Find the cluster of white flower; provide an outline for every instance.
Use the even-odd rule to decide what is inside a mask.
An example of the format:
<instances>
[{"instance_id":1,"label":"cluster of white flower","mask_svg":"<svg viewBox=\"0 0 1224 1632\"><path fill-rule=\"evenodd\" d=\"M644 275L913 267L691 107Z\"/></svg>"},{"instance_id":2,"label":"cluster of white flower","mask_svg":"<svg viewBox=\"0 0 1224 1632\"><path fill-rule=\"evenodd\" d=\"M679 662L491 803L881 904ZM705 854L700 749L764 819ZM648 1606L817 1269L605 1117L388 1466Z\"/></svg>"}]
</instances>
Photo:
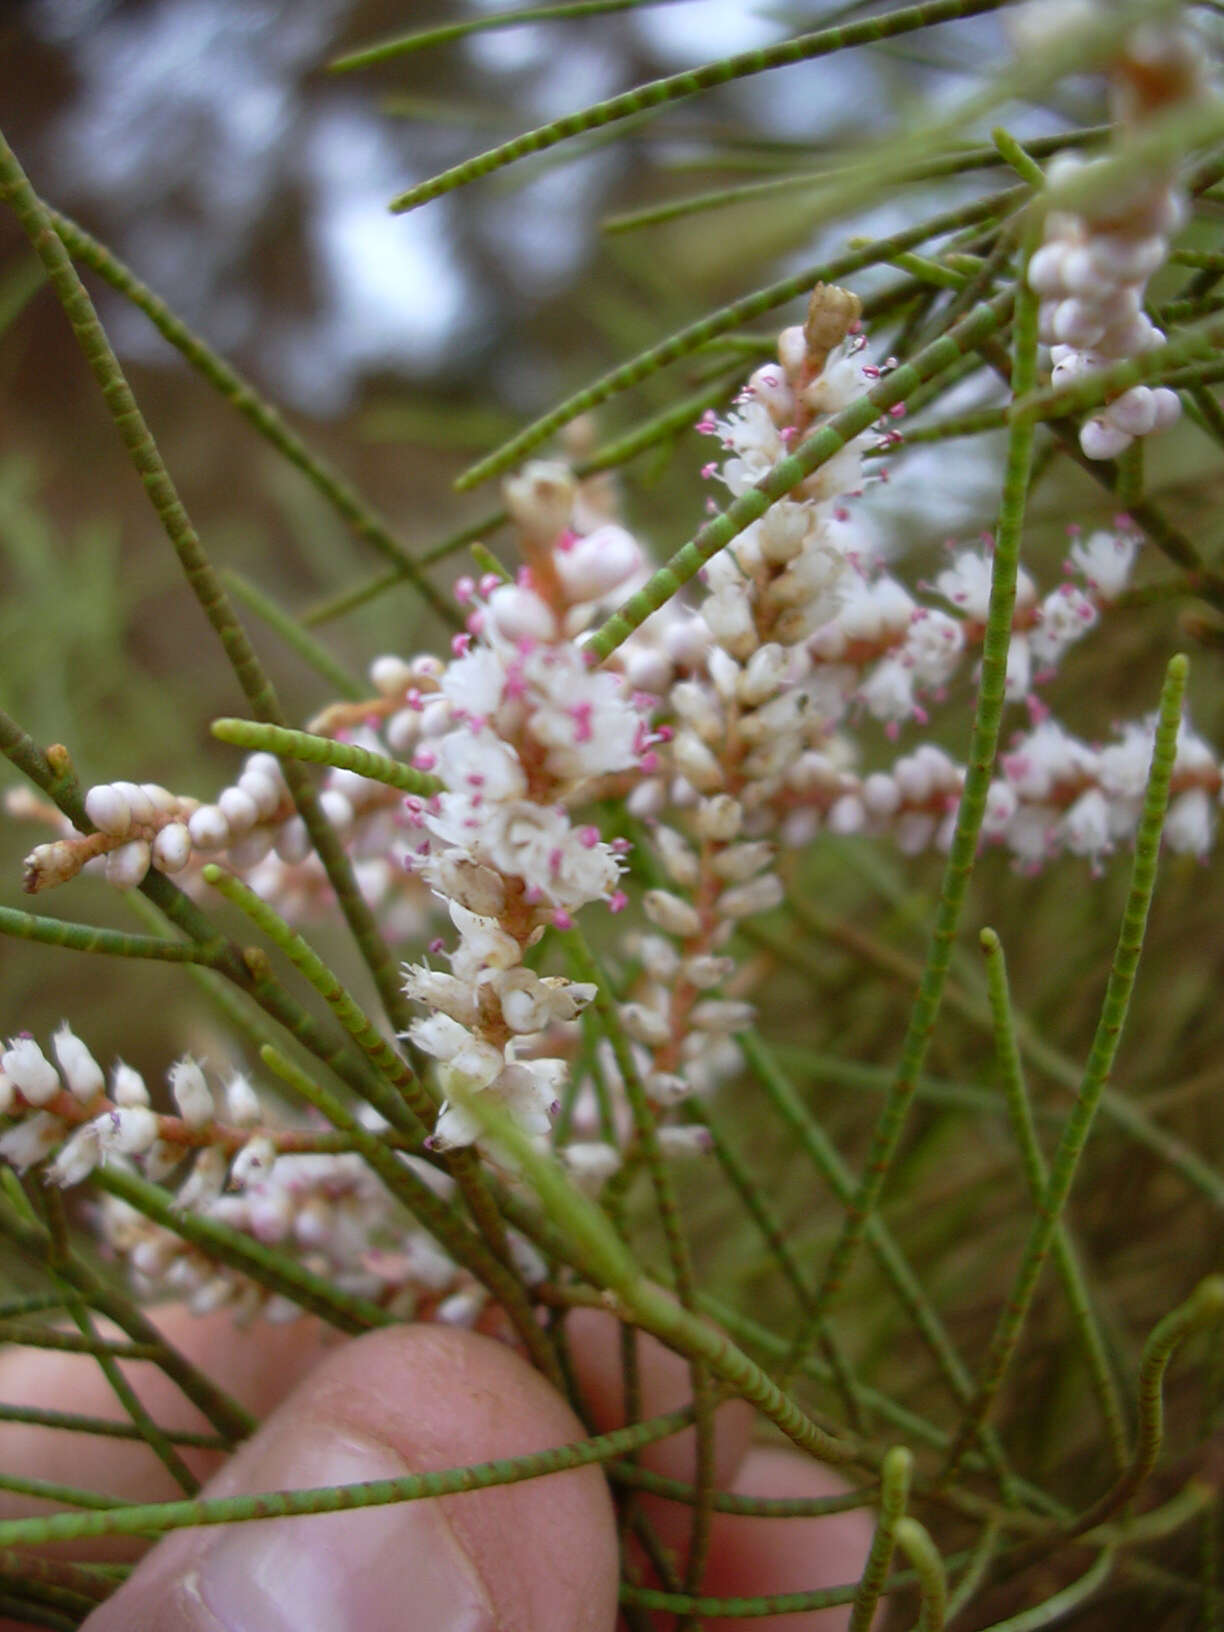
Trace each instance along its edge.
<instances>
[{"instance_id":1,"label":"cluster of white flower","mask_svg":"<svg viewBox=\"0 0 1224 1632\"><path fill-rule=\"evenodd\" d=\"M1051 719L1013 743L999 763L1003 774L991 786L983 837L1005 844L1023 867L1035 870L1054 855L1066 853L1089 858L1095 866L1121 843L1132 840L1138 825L1155 736L1155 718L1120 726L1116 742L1096 747L1077 740ZM1163 841L1171 851L1203 857L1213 844L1224 777L1213 751L1184 722L1179 735Z\"/></svg>"},{"instance_id":2,"label":"cluster of white flower","mask_svg":"<svg viewBox=\"0 0 1224 1632\"><path fill-rule=\"evenodd\" d=\"M141 1074L120 1060L107 1076L84 1043L65 1022L53 1037L54 1064L29 1034L14 1038L0 1054L0 1109L12 1122L0 1140L0 1157L22 1172L45 1161L48 1181L65 1187L82 1183L99 1165L116 1165L175 1186L175 1207L287 1251L341 1290L375 1301L405 1318L428 1310L434 1318L467 1322L480 1311L484 1300L480 1289L408 1215L357 1152L311 1149L330 1132L321 1124L280 1126L243 1074L234 1074L216 1095L197 1060L184 1056L168 1070L167 1083L177 1114L158 1114ZM102 1239L126 1263L135 1288L145 1297L180 1297L197 1314L228 1306L241 1315L292 1319L299 1310L234 1268L112 1194L99 1198ZM440 1196L449 1196L453 1181L426 1162L402 1152L399 1158ZM386 1123L364 1106L360 1118L367 1131L385 1132ZM517 1237L512 1243L526 1270L529 1250Z\"/></svg>"},{"instance_id":3,"label":"cluster of white flower","mask_svg":"<svg viewBox=\"0 0 1224 1632\"><path fill-rule=\"evenodd\" d=\"M1185 195L1171 176L1141 175L1085 214L1055 210L1046 217L1045 241L1029 261L1028 282L1040 298L1040 337L1051 346L1052 384L1064 386L1163 344L1166 336L1142 310L1147 283L1167 259L1170 238L1185 223ZM1131 33L1120 53L1114 80L1116 112L1123 125L1138 124L1165 108L1193 100L1205 87L1205 58L1184 23L1152 22ZM1138 385L1113 397L1082 426L1079 439L1085 456L1100 461L1118 456L1136 439L1169 428L1181 414L1178 394L1169 388ZM1094 169L1110 162L1065 153L1050 164L1049 181L1056 185L1072 176L1090 178Z\"/></svg>"},{"instance_id":4,"label":"cluster of white flower","mask_svg":"<svg viewBox=\"0 0 1224 1632\"><path fill-rule=\"evenodd\" d=\"M577 640L600 602L641 575L645 559L631 535L612 523L580 535L573 527L579 492L566 467L537 461L506 487L526 563L516 582L461 582L458 594L470 606L467 628L415 720L413 764L441 779L443 792L406 802L419 839L407 862L445 903L458 939L446 974L424 963L407 966L405 992L433 1012L410 1027L409 1040L439 1062L438 1076L447 1099L429 1142L436 1150L468 1145L480 1136L480 1123L463 1099L477 1092L494 1096L530 1135L546 1135L568 1072L565 1058L543 1052L554 1029L570 1024L595 995L595 987L558 976L540 977L523 960L548 927L567 928L580 908L601 901L618 911L625 901L619 882L626 845L605 842L596 826L572 819L571 810L607 777L653 768L656 738L647 721L653 698L631 692L623 676L589 668Z\"/></svg>"},{"instance_id":5,"label":"cluster of white flower","mask_svg":"<svg viewBox=\"0 0 1224 1632\"><path fill-rule=\"evenodd\" d=\"M938 573L932 589L956 614L919 602L901 582L885 570L856 565L838 613L806 644L810 660L824 666L826 729L831 731L856 703L884 724L892 737L906 720L927 723L926 701L939 701L965 656L980 646L987 623L991 579L990 544L982 551L956 551L949 566ZM1100 613L1126 588L1139 541L1124 523L1072 543L1066 563L1068 577L1041 599L1029 573L1018 571L1008 665L1007 697L1041 711L1033 687L1050 680L1067 650L1096 626Z\"/></svg>"},{"instance_id":6,"label":"cluster of white flower","mask_svg":"<svg viewBox=\"0 0 1224 1632\"><path fill-rule=\"evenodd\" d=\"M173 876L196 893L200 863L220 859L232 870L245 875L259 894L279 902L291 901L298 917L326 891L326 880L301 817L296 812L276 757L265 752L249 755L238 778L210 804L156 785L118 781L91 786L85 797L85 811L97 831L82 836L64 819L42 807L28 813L57 820L63 836L35 847L25 860L25 888L32 893L63 883L82 871L103 876L119 889L137 887L151 867ZM403 827L398 794L384 784L343 769L330 769L320 795L321 808L358 864L359 881L370 898L382 900L393 872L388 865ZM371 729L345 732L357 745L384 750Z\"/></svg>"}]
</instances>

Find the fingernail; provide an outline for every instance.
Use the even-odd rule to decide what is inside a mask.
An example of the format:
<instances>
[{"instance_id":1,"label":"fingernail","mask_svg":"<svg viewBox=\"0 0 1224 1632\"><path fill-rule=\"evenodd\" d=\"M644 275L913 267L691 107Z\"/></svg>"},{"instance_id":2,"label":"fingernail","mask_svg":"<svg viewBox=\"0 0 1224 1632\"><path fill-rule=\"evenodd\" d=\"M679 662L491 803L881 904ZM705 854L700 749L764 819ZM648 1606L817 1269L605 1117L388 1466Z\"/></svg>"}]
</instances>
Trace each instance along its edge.
<instances>
[{"instance_id":1,"label":"fingernail","mask_svg":"<svg viewBox=\"0 0 1224 1632\"><path fill-rule=\"evenodd\" d=\"M331 1632L374 1632L377 1628L412 1625L438 1632L491 1632L496 1623L491 1603L476 1570L436 1502L428 1499L333 1513L237 1524L223 1531L199 1563L195 1581L187 1584L227 1632L304 1632L311 1627ZM411 1471L391 1447L321 1423L302 1430L291 1442L272 1448L259 1471L263 1489L309 1488L402 1477Z\"/></svg>"}]
</instances>

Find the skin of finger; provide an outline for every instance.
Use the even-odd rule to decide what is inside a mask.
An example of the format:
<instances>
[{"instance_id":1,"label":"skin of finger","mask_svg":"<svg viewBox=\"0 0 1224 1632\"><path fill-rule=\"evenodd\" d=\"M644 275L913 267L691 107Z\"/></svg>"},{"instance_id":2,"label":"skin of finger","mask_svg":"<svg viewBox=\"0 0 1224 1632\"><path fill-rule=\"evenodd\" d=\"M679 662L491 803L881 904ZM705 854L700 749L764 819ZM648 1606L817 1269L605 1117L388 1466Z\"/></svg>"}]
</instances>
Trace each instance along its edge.
<instances>
[{"instance_id":1,"label":"skin of finger","mask_svg":"<svg viewBox=\"0 0 1224 1632\"><path fill-rule=\"evenodd\" d=\"M866 1508L814 1518L752 1518L717 1513L713 1522L709 1563L702 1591L718 1597L749 1596L815 1590L857 1581L866 1560L874 1529L873 1510ZM812 1498L839 1494L848 1486L834 1470L783 1446L756 1446L746 1455L732 1487L739 1495ZM825 1610L751 1620L720 1618L703 1621L707 1632L742 1632L747 1624L774 1632L845 1632L851 1614L848 1605Z\"/></svg>"},{"instance_id":2,"label":"skin of finger","mask_svg":"<svg viewBox=\"0 0 1224 1632\"><path fill-rule=\"evenodd\" d=\"M305 1424L324 1426L390 1447L412 1471L427 1471L519 1455L585 1438L584 1429L548 1383L508 1347L466 1331L424 1324L374 1332L327 1356L209 1485L207 1495L221 1497L268 1488L259 1467L283 1460ZM439 1505L497 1611L497 1632L608 1632L615 1622L618 1566L610 1497L598 1469L591 1467L514 1485L443 1498ZM172 1532L140 1564L128 1585L143 1604L158 1604L157 1619L126 1611L123 1592L89 1620L90 1632L135 1632L142 1626L168 1632L180 1623L172 1606L207 1549L223 1530L211 1528ZM325 1526L323 1516L306 1522Z\"/></svg>"}]
</instances>

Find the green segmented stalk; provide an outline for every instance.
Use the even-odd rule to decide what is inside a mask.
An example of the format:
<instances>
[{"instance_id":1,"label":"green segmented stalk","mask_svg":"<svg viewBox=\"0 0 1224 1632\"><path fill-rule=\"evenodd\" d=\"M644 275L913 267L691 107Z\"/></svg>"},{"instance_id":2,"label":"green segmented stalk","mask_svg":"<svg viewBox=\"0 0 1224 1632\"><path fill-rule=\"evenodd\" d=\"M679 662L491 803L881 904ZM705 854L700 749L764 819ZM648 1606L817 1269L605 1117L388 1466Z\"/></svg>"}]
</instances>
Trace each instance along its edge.
<instances>
[{"instance_id":1,"label":"green segmented stalk","mask_svg":"<svg viewBox=\"0 0 1224 1632\"><path fill-rule=\"evenodd\" d=\"M233 596L263 621L306 663L328 683L333 696L352 701L360 700L367 692L321 643L313 638L302 623L244 575L233 568L223 568L220 574L222 581Z\"/></svg>"},{"instance_id":2,"label":"green segmented stalk","mask_svg":"<svg viewBox=\"0 0 1224 1632\"><path fill-rule=\"evenodd\" d=\"M602 661L699 572L703 565L802 481L839 452L916 387L950 367L979 342L995 332L1010 313L1013 298L1009 292L977 308L945 334L807 437L792 454L780 460L762 480L736 499L677 552L596 631L584 649Z\"/></svg>"},{"instance_id":3,"label":"green segmented stalk","mask_svg":"<svg viewBox=\"0 0 1224 1632\"><path fill-rule=\"evenodd\" d=\"M279 757L343 769L410 794L426 797L444 790L438 777L427 775L400 761L354 744L307 732L241 719L225 717L215 720L210 727L213 737L242 748L269 752Z\"/></svg>"},{"instance_id":4,"label":"green segmented stalk","mask_svg":"<svg viewBox=\"0 0 1224 1632\"><path fill-rule=\"evenodd\" d=\"M156 1361L158 1354L157 1345L119 1340L106 1340L58 1330L51 1327L22 1326L19 1322L5 1322L0 1327L0 1342L47 1351L74 1353L95 1356L104 1355L131 1360Z\"/></svg>"},{"instance_id":5,"label":"green segmented stalk","mask_svg":"<svg viewBox=\"0 0 1224 1632\"><path fill-rule=\"evenodd\" d=\"M981 673L964 780L922 978L911 1009L894 1084L877 1121L862 1175L822 1278L816 1306L823 1308L840 1290L876 1206L895 1155L940 1010L956 936L975 859L995 759L1003 710L1019 555L1033 447L1033 425L1019 422L1011 430L996 532L988 616L982 647ZM1022 275L1015 295L1015 335L1012 394L1018 396L1030 389L1037 371L1037 301ZM930 350L949 341L957 330L973 321L971 313ZM1002 297L989 307L977 309L994 314Z\"/></svg>"},{"instance_id":6,"label":"green segmented stalk","mask_svg":"<svg viewBox=\"0 0 1224 1632\"><path fill-rule=\"evenodd\" d=\"M144 1433L133 1424L66 1411L0 1403L0 1421L4 1421L105 1438L144 1441ZM231 1449L231 1442L217 1435L165 1427L160 1430L169 1443L190 1448L225 1451Z\"/></svg>"},{"instance_id":7,"label":"green segmented stalk","mask_svg":"<svg viewBox=\"0 0 1224 1632\"><path fill-rule=\"evenodd\" d=\"M433 1498L513 1484L603 1462L677 1434L691 1425L692 1412L686 1408L596 1437L516 1457L401 1477L310 1489L264 1492L225 1498L124 1505L107 1501L106 1510L0 1521L0 1547L30 1546L111 1535L160 1535L178 1529L345 1511Z\"/></svg>"},{"instance_id":8,"label":"green segmented stalk","mask_svg":"<svg viewBox=\"0 0 1224 1632\"><path fill-rule=\"evenodd\" d=\"M1037 1606L984 1628L984 1632L1040 1632L1044 1628L1054 1625L1087 1602L1104 1586L1112 1572L1116 1561L1112 1550L1106 1550L1081 1577Z\"/></svg>"},{"instance_id":9,"label":"green segmented stalk","mask_svg":"<svg viewBox=\"0 0 1224 1632\"><path fill-rule=\"evenodd\" d=\"M614 984L578 930L569 931L573 963L580 978L596 986L594 1008L613 1053L630 1106L636 1137L643 1153L667 1247L669 1263L680 1305L690 1311L694 1306L696 1287L690 1250L680 1216L674 1185L659 1143L656 1124L629 1039L624 1032L614 996ZM708 1498L713 1489L714 1461L713 1393L706 1365L690 1355L690 1373L694 1400L697 1447L696 1482L702 1498L695 1506L684 1584L687 1592L695 1592L703 1575L709 1547L711 1511Z\"/></svg>"},{"instance_id":10,"label":"green segmented stalk","mask_svg":"<svg viewBox=\"0 0 1224 1632\"><path fill-rule=\"evenodd\" d=\"M665 223L697 213L789 193L826 183L835 171L825 168L724 189L718 189L606 218L601 224L601 230L610 235ZM981 145L938 156L906 171L911 180L925 180L948 176L960 176L971 170L997 167L1001 160L995 148ZM1034 154L1052 154L1066 149L1097 145L1111 134L1113 126L1101 125L1033 141L1028 145Z\"/></svg>"},{"instance_id":11,"label":"green segmented stalk","mask_svg":"<svg viewBox=\"0 0 1224 1632\"><path fill-rule=\"evenodd\" d=\"M151 1347L155 1363L224 1438L233 1441L244 1439L256 1426L254 1418L171 1344L122 1290L103 1280L90 1267L70 1252L56 1261L56 1277L69 1283L90 1308L117 1324L133 1342ZM51 1241L45 1229L0 1205L0 1231L23 1256L46 1269Z\"/></svg>"},{"instance_id":12,"label":"green segmented stalk","mask_svg":"<svg viewBox=\"0 0 1224 1632\"><path fill-rule=\"evenodd\" d=\"M906 1510L913 1467L913 1455L904 1447L896 1446L887 1453L882 1463L878 1518L869 1551L854 1599L847 1632L870 1632L895 1552L897 1526Z\"/></svg>"},{"instance_id":13,"label":"green segmented stalk","mask_svg":"<svg viewBox=\"0 0 1224 1632\"><path fill-rule=\"evenodd\" d=\"M364 501L354 487L285 422L279 410L262 398L253 385L194 332L114 254L66 216L47 207L47 218L72 257L92 270L146 315L169 344L266 440L302 473L356 536L396 563L398 570L446 623L457 628L460 621L453 605L431 584L385 520Z\"/></svg>"},{"instance_id":14,"label":"green segmented stalk","mask_svg":"<svg viewBox=\"0 0 1224 1632\"><path fill-rule=\"evenodd\" d=\"M1190 1297L1156 1326L1145 1345L1140 1367L1137 1398L1138 1430L1131 1462L1113 1486L1074 1523L1069 1532L1071 1536L1086 1534L1126 1507L1151 1474L1158 1462L1163 1436L1163 1378L1174 1353L1190 1336L1224 1322L1224 1275L1216 1274L1203 1279Z\"/></svg>"},{"instance_id":15,"label":"green segmented stalk","mask_svg":"<svg viewBox=\"0 0 1224 1632\"><path fill-rule=\"evenodd\" d=\"M201 1248L203 1252L352 1336L393 1322L393 1317L365 1298L340 1290L325 1276L315 1274L284 1254L212 1218L179 1207L173 1194L131 1172L112 1166L96 1170L90 1182L121 1199L180 1238Z\"/></svg>"},{"instance_id":16,"label":"green segmented stalk","mask_svg":"<svg viewBox=\"0 0 1224 1632\"><path fill-rule=\"evenodd\" d=\"M168 1437L152 1417L119 1367L114 1356L99 1348L95 1353L95 1358L113 1394L128 1416L133 1429L158 1459L174 1481L187 1496L197 1495L201 1483L188 1467ZM83 1337L97 1341L97 1334L88 1309L77 1295L69 1290L66 1299L66 1307ZM62 1210L62 1200L56 1192L54 1202Z\"/></svg>"},{"instance_id":17,"label":"green segmented stalk","mask_svg":"<svg viewBox=\"0 0 1224 1632\"><path fill-rule=\"evenodd\" d=\"M767 48L745 52L702 67L652 81L523 134L411 188L391 200L390 209L401 214L529 156L546 150L565 140L720 85L936 25L995 10L1004 0L930 0L880 16L803 35Z\"/></svg>"},{"instance_id":18,"label":"green segmented stalk","mask_svg":"<svg viewBox=\"0 0 1224 1632\"><path fill-rule=\"evenodd\" d=\"M759 1085L842 1206L849 1208L855 1196L856 1180L814 1117L808 1112L768 1048L755 1033L739 1033L736 1040ZM883 1219L874 1212L867 1221L866 1240L895 1294L928 1347L955 1399L964 1405L972 1397L972 1379L935 1310ZM781 1375L802 1356L817 1330L811 1304L796 1335L781 1351L786 1357ZM984 1452L1005 1493L1015 1489L1015 1481L994 1435L987 1433L982 1440ZM864 1400L870 1400L869 1392L862 1390Z\"/></svg>"},{"instance_id":19,"label":"green segmented stalk","mask_svg":"<svg viewBox=\"0 0 1224 1632\"><path fill-rule=\"evenodd\" d=\"M561 3L531 6L418 30L353 50L329 62L326 67L330 73L344 73L379 64L424 49L455 42L474 34L513 27L532 22L572 20L674 3L678 0L561 0Z\"/></svg>"},{"instance_id":20,"label":"green segmented stalk","mask_svg":"<svg viewBox=\"0 0 1224 1632\"><path fill-rule=\"evenodd\" d=\"M455 484L461 491L506 471L561 427L629 387L647 379L668 364L695 352L712 340L807 293L819 282L834 283L905 250L971 223L994 219L1028 199L1029 189L1017 187L942 213L864 248L810 266L797 273L717 309L613 369L568 398L460 475Z\"/></svg>"},{"instance_id":21,"label":"green segmented stalk","mask_svg":"<svg viewBox=\"0 0 1224 1632\"><path fill-rule=\"evenodd\" d=\"M64 1303L62 1293L39 1293L7 1300L0 1304L0 1320L19 1319L38 1313L62 1310Z\"/></svg>"},{"instance_id":22,"label":"green segmented stalk","mask_svg":"<svg viewBox=\"0 0 1224 1632\"><path fill-rule=\"evenodd\" d=\"M458 1263L469 1270L505 1308L538 1367L555 1382L559 1382L556 1357L544 1331L538 1325L520 1282L501 1260L498 1252L482 1244L465 1226L453 1208L433 1191L379 1136L366 1129L339 1100L293 1064L271 1044L261 1049L261 1059L275 1074L338 1129L344 1132L393 1197L400 1202Z\"/></svg>"},{"instance_id":23,"label":"green segmented stalk","mask_svg":"<svg viewBox=\"0 0 1224 1632\"><path fill-rule=\"evenodd\" d=\"M1030 1196L1039 1211L1044 1205L1048 1179L1046 1163L1039 1143L1023 1074L1010 999L1005 956L997 934L991 929L982 929L980 939L986 963L990 1005L995 1026L996 1059L1015 1138L1020 1151ZM1126 1427L1119 1395L1085 1281L1065 1221L1060 1219L1054 1236L1053 1253L1076 1332L1082 1347L1116 1466L1124 1469L1128 1460Z\"/></svg>"},{"instance_id":24,"label":"green segmented stalk","mask_svg":"<svg viewBox=\"0 0 1224 1632\"><path fill-rule=\"evenodd\" d=\"M203 868L203 880L245 913L287 958L330 1007L334 1015L381 1078L398 1090L398 1095L385 1091L370 1096L370 1103L395 1126L420 1145L433 1123L437 1107L403 1058L386 1041L312 946L243 882L212 863Z\"/></svg>"},{"instance_id":25,"label":"green segmented stalk","mask_svg":"<svg viewBox=\"0 0 1224 1632\"><path fill-rule=\"evenodd\" d=\"M973 1399L958 1430L943 1468L944 1481L952 1477L979 1426L984 1422L1006 1372L1065 1205L1117 1051L1132 992L1156 877L1161 833L1166 811L1189 664L1181 653L1170 660L1163 688L1150 770L1136 841L1128 898L1098 1023L1078 1094L1053 1157L1042 1204L1031 1229L1021 1263L996 1327Z\"/></svg>"},{"instance_id":26,"label":"green segmented stalk","mask_svg":"<svg viewBox=\"0 0 1224 1632\"><path fill-rule=\"evenodd\" d=\"M202 545L86 291L47 210L34 191L4 137L0 133L0 198L10 205L44 265L83 354L99 386L119 436L144 485L155 512L177 556L188 583L210 623L255 714L270 723L285 724L277 695ZM370 908L356 884L350 859L321 809L315 789L301 769L290 762L284 775L359 951L373 979L389 1018L398 1026L406 1025L408 1016L391 956Z\"/></svg>"},{"instance_id":27,"label":"green segmented stalk","mask_svg":"<svg viewBox=\"0 0 1224 1632\"><path fill-rule=\"evenodd\" d=\"M921 1600L921 1609L915 1632L941 1632L946 1623L947 1597L947 1581L943 1560L925 1527L911 1517L905 1515L896 1524L896 1544L905 1554L918 1577Z\"/></svg>"},{"instance_id":28,"label":"green segmented stalk","mask_svg":"<svg viewBox=\"0 0 1224 1632\"><path fill-rule=\"evenodd\" d=\"M713 1154L795 1295L801 1309L809 1308L812 1295L786 1236L785 1229L764 1192L741 1160L732 1140L725 1137L709 1106L690 1100L686 1106L689 1121L705 1127L713 1143ZM855 1378L848 1360L829 1325L822 1320L817 1325L817 1338L833 1376L836 1390L845 1408L849 1425L857 1433L865 1432L862 1407Z\"/></svg>"},{"instance_id":29,"label":"green segmented stalk","mask_svg":"<svg viewBox=\"0 0 1224 1632\"><path fill-rule=\"evenodd\" d=\"M879 1494L873 1485L839 1495L809 1498L757 1497L723 1491L713 1492L711 1504L713 1511L746 1517L776 1518L810 1518L871 1507ZM669 1478L632 1463L613 1462L605 1465L605 1473L612 1482L688 1505L694 1505L700 1494L694 1485Z\"/></svg>"},{"instance_id":30,"label":"green segmented stalk","mask_svg":"<svg viewBox=\"0 0 1224 1632\"><path fill-rule=\"evenodd\" d=\"M80 952L177 963L195 963L214 968L225 950L225 942L207 944L134 934L70 922L0 906L0 933L11 937Z\"/></svg>"},{"instance_id":31,"label":"green segmented stalk","mask_svg":"<svg viewBox=\"0 0 1224 1632\"><path fill-rule=\"evenodd\" d=\"M1000 1526L993 1521L987 1521L960 1578L949 1595L947 1609L947 1620L951 1623L974 1598L985 1579L999 1544Z\"/></svg>"}]
</instances>

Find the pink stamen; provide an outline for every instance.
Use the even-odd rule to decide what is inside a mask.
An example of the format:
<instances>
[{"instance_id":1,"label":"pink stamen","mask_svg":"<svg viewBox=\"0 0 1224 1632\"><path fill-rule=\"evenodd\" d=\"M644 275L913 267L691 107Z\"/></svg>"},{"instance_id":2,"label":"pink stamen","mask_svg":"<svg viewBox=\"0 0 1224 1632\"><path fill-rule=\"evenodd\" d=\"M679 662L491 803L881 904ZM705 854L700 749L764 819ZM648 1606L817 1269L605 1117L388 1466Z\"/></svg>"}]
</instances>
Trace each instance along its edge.
<instances>
[{"instance_id":1,"label":"pink stamen","mask_svg":"<svg viewBox=\"0 0 1224 1632\"><path fill-rule=\"evenodd\" d=\"M555 928L563 931L573 929L574 921L567 912L558 908L553 914L552 921Z\"/></svg>"},{"instance_id":2,"label":"pink stamen","mask_svg":"<svg viewBox=\"0 0 1224 1632\"><path fill-rule=\"evenodd\" d=\"M453 591L456 598L461 604L465 604L473 599L476 592L476 583L470 576L465 575L456 580Z\"/></svg>"},{"instance_id":3,"label":"pink stamen","mask_svg":"<svg viewBox=\"0 0 1224 1632\"><path fill-rule=\"evenodd\" d=\"M464 633L460 633L452 637L451 644L451 651L454 656L459 657L466 655L472 644L471 635Z\"/></svg>"},{"instance_id":4,"label":"pink stamen","mask_svg":"<svg viewBox=\"0 0 1224 1632\"><path fill-rule=\"evenodd\" d=\"M626 909L629 904L629 899L625 891L615 890L609 898L608 905L611 913L617 914Z\"/></svg>"},{"instance_id":5,"label":"pink stamen","mask_svg":"<svg viewBox=\"0 0 1224 1632\"><path fill-rule=\"evenodd\" d=\"M579 841L585 848L592 849L600 842L600 834L598 828L592 825L587 825L578 830Z\"/></svg>"},{"instance_id":6,"label":"pink stamen","mask_svg":"<svg viewBox=\"0 0 1224 1632\"><path fill-rule=\"evenodd\" d=\"M431 772L435 767L437 762L435 754L426 749L420 748L413 754L412 765L423 772Z\"/></svg>"}]
</instances>

